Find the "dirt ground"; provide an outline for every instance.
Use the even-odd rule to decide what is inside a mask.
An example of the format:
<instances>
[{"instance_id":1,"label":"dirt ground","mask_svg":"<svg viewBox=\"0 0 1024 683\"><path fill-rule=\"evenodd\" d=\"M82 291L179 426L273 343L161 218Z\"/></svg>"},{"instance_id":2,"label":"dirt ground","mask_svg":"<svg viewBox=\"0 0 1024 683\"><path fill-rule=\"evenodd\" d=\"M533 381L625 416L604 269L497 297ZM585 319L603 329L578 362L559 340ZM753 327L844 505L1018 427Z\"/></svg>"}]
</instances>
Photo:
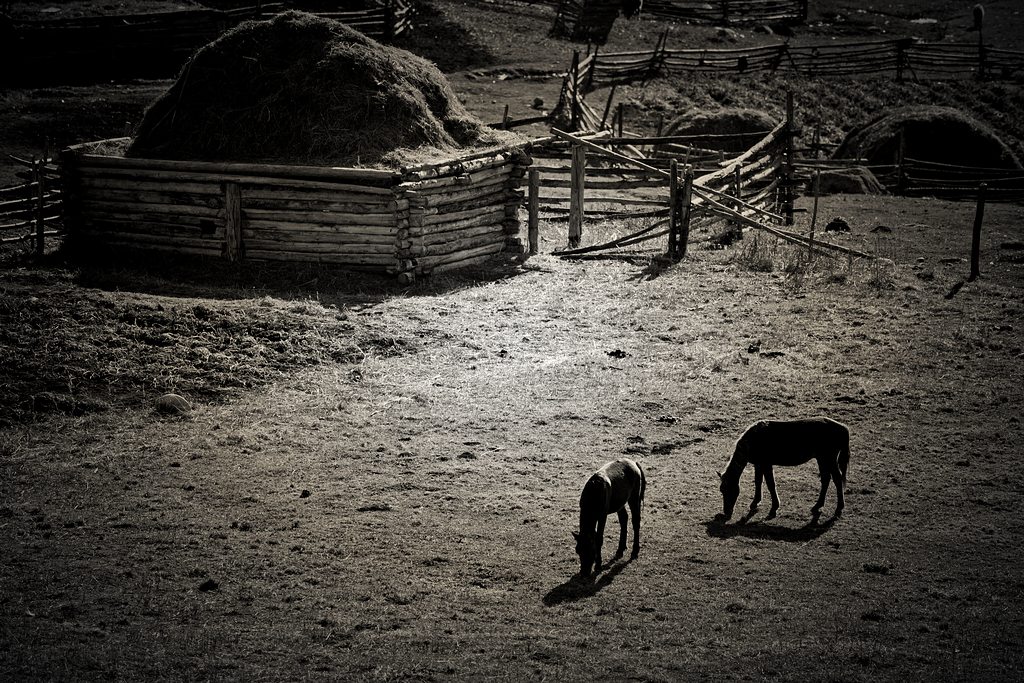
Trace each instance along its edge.
<instances>
[{"instance_id":1,"label":"dirt ground","mask_svg":"<svg viewBox=\"0 0 1024 683\"><path fill-rule=\"evenodd\" d=\"M1024 206L992 203L985 209L981 279L966 284L973 203L838 195L821 200L818 224L842 215L853 229L835 240L884 255L883 261L802 260L802 253L753 235L725 251L694 247L684 261L669 266L655 243L629 253L573 262L549 255L566 242L564 222L542 221L541 256L483 271L469 271L400 287L392 281L329 271L156 263L81 263L8 257L0 274L1 425L0 433L0 680L704 680L981 681L1022 679L1024 634L1020 454L1024 344ZM820 414L848 423L853 439L846 512L835 519L833 489L818 524L808 514L818 488L814 465L776 471L783 506L777 519L721 523L717 476L741 431L754 420ZM649 476L639 560L614 562L592 582L578 580L572 541L582 484L604 461L623 456L638 459ZM110 135L159 83L4 93L0 116L27 136L38 116L67 126L68 137ZM454 81L484 119L500 118L503 97L529 103L540 80L467 77L494 64L461 65ZM195 407L183 418L158 414L154 402L165 390L183 393ZM622 223L588 223L587 244L627 230ZM737 510L745 508L753 486L747 472ZM490 14L460 24L471 36Z\"/></svg>"}]
</instances>

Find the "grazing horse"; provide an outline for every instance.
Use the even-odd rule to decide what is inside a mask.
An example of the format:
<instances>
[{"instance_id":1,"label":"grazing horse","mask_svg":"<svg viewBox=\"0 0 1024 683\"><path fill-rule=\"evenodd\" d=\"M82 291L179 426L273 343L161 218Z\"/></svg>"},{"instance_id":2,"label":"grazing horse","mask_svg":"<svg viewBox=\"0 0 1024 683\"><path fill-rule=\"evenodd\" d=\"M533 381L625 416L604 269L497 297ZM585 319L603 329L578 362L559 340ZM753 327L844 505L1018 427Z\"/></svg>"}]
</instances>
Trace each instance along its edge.
<instances>
[{"instance_id":1,"label":"grazing horse","mask_svg":"<svg viewBox=\"0 0 1024 683\"><path fill-rule=\"evenodd\" d=\"M606 519L609 514L616 513L620 524L620 539L615 559L621 558L626 549L628 513L625 508L627 503L632 514L633 536L632 560L639 555L641 507L646 487L646 480L642 468L635 462L628 459L620 459L606 464L590 477L583 489L580 499L580 512L579 533L573 532L581 565L580 575L590 576L592 566L596 572L602 569L601 550Z\"/></svg>"},{"instance_id":2,"label":"grazing horse","mask_svg":"<svg viewBox=\"0 0 1024 683\"><path fill-rule=\"evenodd\" d=\"M773 466L794 466L806 463L813 459L817 461L821 482L820 494L811 512L817 516L823 506L830 481L834 481L838 499L836 511L837 516L844 509L844 488L849 462L849 429L844 425L825 416L791 421L760 421L750 426L736 442L734 453L724 472L719 474L725 519L730 518L739 493L739 481L746 464L753 463L755 476L755 492L750 508L752 513L760 503L762 480L766 482L773 503L768 518L773 518L780 505L775 484Z\"/></svg>"}]
</instances>

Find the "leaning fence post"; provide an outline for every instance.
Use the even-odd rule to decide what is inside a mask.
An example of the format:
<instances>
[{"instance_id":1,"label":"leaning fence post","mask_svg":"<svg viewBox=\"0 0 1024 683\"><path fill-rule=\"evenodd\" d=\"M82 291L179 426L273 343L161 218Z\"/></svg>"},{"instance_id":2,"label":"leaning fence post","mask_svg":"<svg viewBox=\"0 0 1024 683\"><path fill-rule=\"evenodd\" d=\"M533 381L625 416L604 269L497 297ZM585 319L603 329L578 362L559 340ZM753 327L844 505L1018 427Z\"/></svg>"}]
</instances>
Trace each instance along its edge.
<instances>
[{"instance_id":1,"label":"leaning fence post","mask_svg":"<svg viewBox=\"0 0 1024 683\"><path fill-rule=\"evenodd\" d=\"M609 94L601 121L601 129L603 130L605 126L611 107L615 93L617 85L613 84L610 90Z\"/></svg>"},{"instance_id":2,"label":"leaning fence post","mask_svg":"<svg viewBox=\"0 0 1024 683\"><path fill-rule=\"evenodd\" d=\"M980 249L981 233L985 204L985 195L987 187L987 183L981 182L978 188L978 196L972 236L971 265L971 270L968 281L975 281L980 275Z\"/></svg>"},{"instance_id":3,"label":"leaning fence post","mask_svg":"<svg viewBox=\"0 0 1024 683\"><path fill-rule=\"evenodd\" d=\"M570 249L580 247L584 214L584 196L586 153L586 148L582 145L577 144L572 147L570 191L569 224L569 232L568 237Z\"/></svg>"},{"instance_id":4,"label":"leaning fence post","mask_svg":"<svg viewBox=\"0 0 1024 683\"><path fill-rule=\"evenodd\" d=\"M528 176L528 233L529 253L533 255L537 254L539 250L539 170L535 168L530 168Z\"/></svg>"}]
</instances>

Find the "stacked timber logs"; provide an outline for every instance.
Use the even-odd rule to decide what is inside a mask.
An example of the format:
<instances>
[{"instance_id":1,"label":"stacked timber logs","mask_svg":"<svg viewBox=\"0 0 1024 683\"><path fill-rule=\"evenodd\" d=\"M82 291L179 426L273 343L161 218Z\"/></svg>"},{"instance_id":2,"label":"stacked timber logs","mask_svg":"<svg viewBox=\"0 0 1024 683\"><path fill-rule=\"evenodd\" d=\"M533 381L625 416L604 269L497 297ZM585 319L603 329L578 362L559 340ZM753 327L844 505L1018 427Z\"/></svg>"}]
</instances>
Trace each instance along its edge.
<instances>
[{"instance_id":1,"label":"stacked timber logs","mask_svg":"<svg viewBox=\"0 0 1024 683\"><path fill-rule=\"evenodd\" d=\"M427 273L446 270L478 263L504 251L522 254L523 246L518 234L520 225L518 214L524 195L520 187L531 159L522 152L510 150L465 159L450 164L423 166L406 170L405 181L397 188L409 203L409 246L403 245L399 252L401 271Z\"/></svg>"},{"instance_id":2,"label":"stacked timber logs","mask_svg":"<svg viewBox=\"0 0 1024 683\"><path fill-rule=\"evenodd\" d=\"M221 257L231 260L305 261L392 274L407 282L422 274L476 263L504 251L520 252L518 210L524 194L518 189L531 159L519 150L493 150L442 164L397 170L142 159L95 153L93 144L73 147L62 154L67 230L76 249L128 248Z\"/></svg>"}]
</instances>

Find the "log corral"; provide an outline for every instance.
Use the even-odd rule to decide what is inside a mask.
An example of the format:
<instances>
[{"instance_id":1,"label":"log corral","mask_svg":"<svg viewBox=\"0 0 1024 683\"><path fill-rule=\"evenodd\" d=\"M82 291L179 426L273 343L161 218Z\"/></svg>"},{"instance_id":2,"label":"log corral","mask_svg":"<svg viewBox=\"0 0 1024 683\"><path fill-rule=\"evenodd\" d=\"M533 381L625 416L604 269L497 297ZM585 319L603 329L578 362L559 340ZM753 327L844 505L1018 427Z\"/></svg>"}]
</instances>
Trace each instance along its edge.
<instances>
[{"instance_id":1,"label":"log corral","mask_svg":"<svg viewBox=\"0 0 1024 683\"><path fill-rule=\"evenodd\" d=\"M65 186L65 217L71 249L90 251L118 248L208 256L237 261L313 262L394 275L406 283L425 274L480 263L500 253L522 254L518 213L524 195L520 186L531 160L520 147L498 148L440 162L390 170L273 164L211 162L126 158L118 151L128 140L112 140L74 146L62 152L62 173Z\"/></svg>"}]
</instances>

